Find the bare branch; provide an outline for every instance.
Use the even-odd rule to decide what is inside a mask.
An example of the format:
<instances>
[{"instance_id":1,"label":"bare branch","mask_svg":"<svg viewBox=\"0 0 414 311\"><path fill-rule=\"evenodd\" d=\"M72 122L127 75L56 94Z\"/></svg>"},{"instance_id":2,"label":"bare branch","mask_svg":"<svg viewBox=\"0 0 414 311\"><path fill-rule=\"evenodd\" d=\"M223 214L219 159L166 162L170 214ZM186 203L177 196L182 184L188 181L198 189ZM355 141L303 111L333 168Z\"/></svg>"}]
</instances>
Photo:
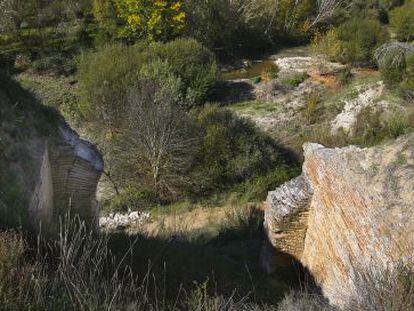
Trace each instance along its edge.
<instances>
[{"instance_id":1,"label":"bare branch","mask_svg":"<svg viewBox=\"0 0 414 311\"><path fill-rule=\"evenodd\" d=\"M342 0L318 0L317 2L318 10L317 8L317 13L310 25L309 29L320 23L324 22L332 17L336 10L343 6L346 2L350 2L352 1ZM348 7L352 4L349 3L347 7Z\"/></svg>"},{"instance_id":2,"label":"bare branch","mask_svg":"<svg viewBox=\"0 0 414 311\"><path fill-rule=\"evenodd\" d=\"M404 60L405 55L409 54L414 53L414 45L409 43L397 42L391 42L383 45L376 50L374 55L377 62L380 66L385 64L385 62L391 61L392 66L397 66L401 65Z\"/></svg>"}]
</instances>

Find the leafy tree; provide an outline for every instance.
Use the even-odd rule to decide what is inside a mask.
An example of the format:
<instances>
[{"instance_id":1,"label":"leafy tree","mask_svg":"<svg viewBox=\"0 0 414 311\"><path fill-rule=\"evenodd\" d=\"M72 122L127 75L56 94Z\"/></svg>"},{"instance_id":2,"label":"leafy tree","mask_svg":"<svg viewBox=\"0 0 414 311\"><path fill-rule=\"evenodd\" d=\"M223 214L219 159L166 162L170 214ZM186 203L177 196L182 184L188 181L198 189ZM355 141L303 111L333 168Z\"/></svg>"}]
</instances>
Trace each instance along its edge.
<instances>
[{"instance_id":1,"label":"leafy tree","mask_svg":"<svg viewBox=\"0 0 414 311\"><path fill-rule=\"evenodd\" d=\"M197 138L192 123L187 115L182 109L180 90L182 81L172 74L168 64L164 62L157 61L142 68L139 80L129 95L129 102L125 128L117 141L119 147L117 154L124 167L128 167L132 174L131 179L145 188L149 187L156 197L165 200L175 199L179 197L185 184L189 182L188 173L197 145Z\"/></svg>"},{"instance_id":2,"label":"leafy tree","mask_svg":"<svg viewBox=\"0 0 414 311\"><path fill-rule=\"evenodd\" d=\"M191 39L178 39L164 44L156 44L149 47L146 53L150 59L157 58L167 62L171 65L171 71L183 81L182 90L183 95L186 99L186 110L190 109L195 106L203 104L208 97L209 93L217 79L218 71L214 54L209 50L195 40Z\"/></svg>"},{"instance_id":3,"label":"leafy tree","mask_svg":"<svg viewBox=\"0 0 414 311\"><path fill-rule=\"evenodd\" d=\"M122 45L109 45L97 52L87 52L81 55L78 60L79 89L81 98L78 111L80 115L91 126L104 136L113 136L121 128L125 112L128 93L129 90L139 78L139 72L144 62L144 58L141 52L142 47L138 46L126 47Z\"/></svg>"},{"instance_id":4,"label":"leafy tree","mask_svg":"<svg viewBox=\"0 0 414 311\"><path fill-rule=\"evenodd\" d=\"M296 36L304 36L306 25L310 24L315 11L317 1L313 0L304 0L300 1L284 0L277 1L273 0L245 0L241 1L223 0L190 0L186 2L187 22L186 34L196 39L211 48L216 48L228 54L236 53L240 48L254 50L259 50L276 42L280 38L288 34L292 37Z\"/></svg>"},{"instance_id":5,"label":"leafy tree","mask_svg":"<svg viewBox=\"0 0 414 311\"><path fill-rule=\"evenodd\" d=\"M119 17L124 21L125 25L122 29L120 35L125 38L131 39L146 39L151 42L154 41L166 41L179 35L184 29L186 15L183 9L183 2L178 0L114 0Z\"/></svg>"}]
</instances>

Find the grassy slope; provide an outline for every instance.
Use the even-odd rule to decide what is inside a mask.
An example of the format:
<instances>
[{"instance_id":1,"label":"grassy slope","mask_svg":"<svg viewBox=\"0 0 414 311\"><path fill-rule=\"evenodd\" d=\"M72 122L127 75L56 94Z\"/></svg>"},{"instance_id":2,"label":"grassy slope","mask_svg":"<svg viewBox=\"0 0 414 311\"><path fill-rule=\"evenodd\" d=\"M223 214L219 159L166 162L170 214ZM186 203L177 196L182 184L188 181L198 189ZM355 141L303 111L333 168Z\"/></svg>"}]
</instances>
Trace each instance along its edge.
<instances>
[{"instance_id":1,"label":"grassy slope","mask_svg":"<svg viewBox=\"0 0 414 311\"><path fill-rule=\"evenodd\" d=\"M344 136L340 136L335 137L330 134L330 123L342 110L346 102L357 97L362 87L373 84L381 80L377 72L372 72L367 75L356 77L352 80L350 84L337 88L329 89L320 97L316 105L312 106L310 103L298 114L286 122L268 129L269 133L284 146L293 150L300 155L303 143L311 141L333 147L339 147L351 144L366 145L372 144L371 141L358 137L348 138ZM276 116L283 108L280 103L276 102L254 101L248 101L235 104L228 107L238 114L247 116L253 119ZM377 100L386 100L393 106L400 106L405 107L410 110L409 104L396 95L390 90L386 90L385 95ZM377 143L381 142L381 140L374 142ZM384 140L389 137L383 137ZM371 120L364 120L368 122Z\"/></svg>"}]
</instances>

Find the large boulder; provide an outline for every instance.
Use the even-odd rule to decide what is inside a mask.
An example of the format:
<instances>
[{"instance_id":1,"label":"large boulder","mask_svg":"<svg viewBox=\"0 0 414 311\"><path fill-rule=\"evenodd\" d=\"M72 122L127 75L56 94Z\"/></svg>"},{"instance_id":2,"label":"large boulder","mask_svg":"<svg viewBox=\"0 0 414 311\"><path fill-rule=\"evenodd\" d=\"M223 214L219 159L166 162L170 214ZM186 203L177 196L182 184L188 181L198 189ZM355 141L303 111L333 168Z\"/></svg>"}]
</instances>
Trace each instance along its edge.
<instances>
[{"instance_id":1,"label":"large boulder","mask_svg":"<svg viewBox=\"0 0 414 311\"><path fill-rule=\"evenodd\" d=\"M342 306L356 293L355 278L369 272L370 267L386 270L405 262L413 263L414 253L414 135L409 135L386 145L367 149L361 149L353 146L340 149L329 149L317 144L308 144L304 145L305 157L302 176L269 193L265 215L265 226L268 242L263 252L263 265L269 271L273 271L287 262L281 258L288 256L293 260L299 261L313 276L331 302Z\"/></svg>"}]
</instances>

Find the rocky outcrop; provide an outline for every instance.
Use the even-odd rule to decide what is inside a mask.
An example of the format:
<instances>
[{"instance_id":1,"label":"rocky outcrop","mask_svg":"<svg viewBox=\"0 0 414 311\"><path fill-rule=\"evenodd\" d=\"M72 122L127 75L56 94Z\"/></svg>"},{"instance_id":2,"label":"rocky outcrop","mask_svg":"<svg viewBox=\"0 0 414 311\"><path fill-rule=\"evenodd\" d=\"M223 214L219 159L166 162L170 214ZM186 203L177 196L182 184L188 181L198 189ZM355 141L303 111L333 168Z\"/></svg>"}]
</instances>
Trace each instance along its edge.
<instances>
[{"instance_id":1,"label":"rocky outcrop","mask_svg":"<svg viewBox=\"0 0 414 311\"><path fill-rule=\"evenodd\" d=\"M364 274L366 267L376 267L386 269L397 263L414 260L414 135L410 135L384 146L362 149L355 147L349 147L341 149L330 149L314 144L304 145L305 159L302 176L269 193L265 215L265 225L270 247L274 249L272 257L268 248L264 250L264 266L269 270L274 270L284 262L280 260L281 254L287 254L302 263L320 285L325 295L335 304L344 305L355 292L354 276Z\"/></svg>"},{"instance_id":2,"label":"rocky outcrop","mask_svg":"<svg viewBox=\"0 0 414 311\"><path fill-rule=\"evenodd\" d=\"M353 135L359 114L366 108L369 107L373 109L381 109L386 110L390 104L386 101L381 99L382 94L383 96L385 86L383 82L379 82L373 85L369 85L365 90L358 90L359 95L355 98L351 100L346 100L345 105L343 110L331 123L331 132L334 136L341 130L350 135Z\"/></svg>"},{"instance_id":3,"label":"rocky outcrop","mask_svg":"<svg viewBox=\"0 0 414 311\"><path fill-rule=\"evenodd\" d=\"M99 209L96 199L96 189L103 167L103 162L102 157L93 145L83 140L65 123L61 122L57 136L45 143L43 151L41 165L29 208L29 213L35 222L39 221L49 224L59 216L69 211L71 214L80 216L80 218L95 226L98 224Z\"/></svg>"},{"instance_id":4,"label":"rocky outcrop","mask_svg":"<svg viewBox=\"0 0 414 311\"><path fill-rule=\"evenodd\" d=\"M127 214L117 213L112 213L106 216L99 217L99 225L102 229L110 231L117 230L125 230L126 228L139 226L149 221L151 214L148 212L141 212L137 211L133 212L129 211Z\"/></svg>"},{"instance_id":5,"label":"rocky outcrop","mask_svg":"<svg viewBox=\"0 0 414 311\"><path fill-rule=\"evenodd\" d=\"M321 74L335 73L346 67L344 65L337 63L330 62L325 59L321 57L284 57L284 58L275 59L275 63L278 67L280 71L279 74L282 76L288 76L292 74L297 73L305 72L309 73L313 71L317 71Z\"/></svg>"}]
</instances>

